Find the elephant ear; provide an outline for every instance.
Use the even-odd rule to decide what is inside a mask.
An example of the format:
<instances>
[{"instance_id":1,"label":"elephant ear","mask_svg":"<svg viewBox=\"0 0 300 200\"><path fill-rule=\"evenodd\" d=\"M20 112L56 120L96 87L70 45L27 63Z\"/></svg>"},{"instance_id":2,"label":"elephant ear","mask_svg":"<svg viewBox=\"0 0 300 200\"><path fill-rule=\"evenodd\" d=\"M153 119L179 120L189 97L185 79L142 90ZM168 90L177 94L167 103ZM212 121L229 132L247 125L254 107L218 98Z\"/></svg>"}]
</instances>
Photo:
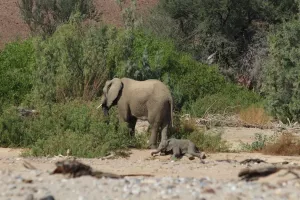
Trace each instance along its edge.
<instances>
[{"instance_id":1,"label":"elephant ear","mask_svg":"<svg viewBox=\"0 0 300 200\"><path fill-rule=\"evenodd\" d=\"M119 78L116 78L112 79L109 83L108 88L109 88L107 92L107 106L108 108L112 106L113 103L118 96L119 93L122 88L122 84L123 85L120 79Z\"/></svg>"},{"instance_id":2,"label":"elephant ear","mask_svg":"<svg viewBox=\"0 0 300 200\"><path fill-rule=\"evenodd\" d=\"M173 141L172 143L170 139L169 139L165 142L167 143L166 147L167 146L166 150L169 151L171 151L173 148Z\"/></svg>"}]
</instances>

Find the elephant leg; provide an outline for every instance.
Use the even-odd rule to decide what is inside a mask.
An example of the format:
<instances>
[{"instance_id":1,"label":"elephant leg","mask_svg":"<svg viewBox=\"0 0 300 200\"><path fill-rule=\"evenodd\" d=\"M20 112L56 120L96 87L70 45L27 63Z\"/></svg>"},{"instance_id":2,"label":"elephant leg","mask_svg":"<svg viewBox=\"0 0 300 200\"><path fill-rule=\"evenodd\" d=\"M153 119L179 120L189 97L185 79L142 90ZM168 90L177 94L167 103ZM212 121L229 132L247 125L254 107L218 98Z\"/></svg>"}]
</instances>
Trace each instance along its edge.
<instances>
[{"instance_id":1,"label":"elephant leg","mask_svg":"<svg viewBox=\"0 0 300 200\"><path fill-rule=\"evenodd\" d=\"M137 120L137 118L133 117L131 117L128 122L128 127L130 131L130 135L133 137L135 134L135 128Z\"/></svg>"},{"instance_id":2,"label":"elephant leg","mask_svg":"<svg viewBox=\"0 0 300 200\"><path fill-rule=\"evenodd\" d=\"M169 124L168 123L164 123L162 127L161 134L161 141L167 140L168 138L168 134Z\"/></svg>"},{"instance_id":3,"label":"elephant leg","mask_svg":"<svg viewBox=\"0 0 300 200\"><path fill-rule=\"evenodd\" d=\"M199 158L201 163L205 163L202 158L202 157L201 153L191 152L188 153L191 155Z\"/></svg>"},{"instance_id":4,"label":"elephant leg","mask_svg":"<svg viewBox=\"0 0 300 200\"><path fill-rule=\"evenodd\" d=\"M181 152L179 147L173 147L172 151L173 151L172 159L177 159L182 157Z\"/></svg>"},{"instance_id":5,"label":"elephant leg","mask_svg":"<svg viewBox=\"0 0 300 200\"><path fill-rule=\"evenodd\" d=\"M151 133L149 144L149 147L152 149L156 149L157 139L158 128L159 128L157 124L154 124L153 126L152 124Z\"/></svg>"}]
</instances>

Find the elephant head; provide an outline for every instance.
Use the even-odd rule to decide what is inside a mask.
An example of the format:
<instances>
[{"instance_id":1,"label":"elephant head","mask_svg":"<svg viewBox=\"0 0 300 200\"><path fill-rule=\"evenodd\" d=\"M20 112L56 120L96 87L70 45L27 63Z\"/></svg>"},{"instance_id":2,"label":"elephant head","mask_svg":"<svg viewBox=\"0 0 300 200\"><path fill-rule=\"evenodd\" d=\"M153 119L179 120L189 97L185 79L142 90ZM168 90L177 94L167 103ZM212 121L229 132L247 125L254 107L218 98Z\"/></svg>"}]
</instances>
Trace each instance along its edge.
<instances>
[{"instance_id":1,"label":"elephant head","mask_svg":"<svg viewBox=\"0 0 300 200\"><path fill-rule=\"evenodd\" d=\"M170 140L169 139L167 140L162 140L159 145L158 149L162 152L166 152L171 151L173 147L172 146L171 144L170 146Z\"/></svg>"},{"instance_id":2,"label":"elephant head","mask_svg":"<svg viewBox=\"0 0 300 200\"><path fill-rule=\"evenodd\" d=\"M108 112L111 107L117 103L118 99L123 87L123 84L119 78L115 78L113 79L108 81L107 80L103 89L103 94L101 99L101 103L97 108L103 107L102 108L105 116L109 115L108 114Z\"/></svg>"}]
</instances>

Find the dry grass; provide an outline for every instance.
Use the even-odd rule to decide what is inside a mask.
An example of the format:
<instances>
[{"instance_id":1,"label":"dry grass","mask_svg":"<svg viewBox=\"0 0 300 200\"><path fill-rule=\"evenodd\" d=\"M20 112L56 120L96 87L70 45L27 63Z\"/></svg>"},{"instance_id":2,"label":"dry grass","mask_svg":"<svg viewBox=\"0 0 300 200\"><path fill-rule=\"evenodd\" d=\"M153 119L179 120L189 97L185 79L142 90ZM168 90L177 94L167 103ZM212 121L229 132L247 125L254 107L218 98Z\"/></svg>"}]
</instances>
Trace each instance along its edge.
<instances>
[{"instance_id":1,"label":"dry grass","mask_svg":"<svg viewBox=\"0 0 300 200\"><path fill-rule=\"evenodd\" d=\"M242 109L239 113L239 118L245 123L253 125L261 126L265 126L270 123L271 119L272 119L265 111L262 107L258 107L254 105L251 106L245 109Z\"/></svg>"},{"instance_id":2,"label":"dry grass","mask_svg":"<svg viewBox=\"0 0 300 200\"><path fill-rule=\"evenodd\" d=\"M182 127L185 132L189 132L190 133L196 131L198 129L196 121L193 119L189 119L187 120L183 120L182 123Z\"/></svg>"},{"instance_id":3,"label":"dry grass","mask_svg":"<svg viewBox=\"0 0 300 200\"><path fill-rule=\"evenodd\" d=\"M300 138L296 136L291 133L284 133L276 139L275 142L267 144L262 150L262 153L272 155L276 155L291 156L300 155Z\"/></svg>"}]
</instances>

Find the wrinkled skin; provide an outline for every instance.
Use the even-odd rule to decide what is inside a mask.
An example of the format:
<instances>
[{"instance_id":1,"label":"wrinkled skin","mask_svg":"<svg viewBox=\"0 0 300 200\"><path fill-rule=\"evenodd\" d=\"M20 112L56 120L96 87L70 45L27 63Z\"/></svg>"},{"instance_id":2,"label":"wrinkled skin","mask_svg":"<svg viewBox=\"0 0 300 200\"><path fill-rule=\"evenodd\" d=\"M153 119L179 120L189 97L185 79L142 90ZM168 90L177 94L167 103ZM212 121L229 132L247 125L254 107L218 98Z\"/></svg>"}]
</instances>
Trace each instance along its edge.
<instances>
[{"instance_id":1,"label":"wrinkled skin","mask_svg":"<svg viewBox=\"0 0 300 200\"><path fill-rule=\"evenodd\" d=\"M194 157L198 157L200 159L201 163L204 163L203 159L205 158L205 154L200 152L198 147L192 142L190 140L180 139L170 138L172 139L164 140L166 141L161 141L157 150L151 153L152 156L159 153L172 154L172 158L178 158L184 155L188 157L191 161L192 159L193 161Z\"/></svg>"},{"instance_id":2,"label":"wrinkled skin","mask_svg":"<svg viewBox=\"0 0 300 200\"><path fill-rule=\"evenodd\" d=\"M161 140L167 140L167 135L169 130L172 125L172 116L173 102L171 94L167 86L158 80L137 81L132 79L126 78L118 79L120 78L114 78L114 79L107 81L103 89L103 94L101 100L101 105L104 115L108 115L111 107L116 105L118 107L119 119L127 123L130 130L131 135L134 136L137 119L147 120L151 127L151 134L149 142L149 147L153 149L157 147L158 132L161 128Z\"/></svg>"}]
</instances>

